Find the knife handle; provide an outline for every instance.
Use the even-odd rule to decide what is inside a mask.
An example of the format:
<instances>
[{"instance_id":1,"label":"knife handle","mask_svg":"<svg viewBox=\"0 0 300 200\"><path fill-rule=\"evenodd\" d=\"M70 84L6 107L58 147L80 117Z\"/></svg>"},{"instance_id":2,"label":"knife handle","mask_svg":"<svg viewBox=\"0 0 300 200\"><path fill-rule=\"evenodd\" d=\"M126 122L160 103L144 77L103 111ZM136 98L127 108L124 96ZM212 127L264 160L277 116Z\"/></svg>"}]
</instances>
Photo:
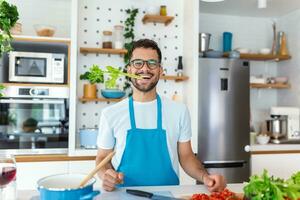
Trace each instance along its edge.
<instances>
[{"instance_id":1,"label":"knife handle","mask_svg":"<svg viewBox=\"0 0 300 200\"><path fill-rule=\"evenodd\" d=\"M148 198L152 198L153 194L154 193L151 193L139 190L126 189L126 192L133 195L144 197Z\"/></svg>"}]
</instances>

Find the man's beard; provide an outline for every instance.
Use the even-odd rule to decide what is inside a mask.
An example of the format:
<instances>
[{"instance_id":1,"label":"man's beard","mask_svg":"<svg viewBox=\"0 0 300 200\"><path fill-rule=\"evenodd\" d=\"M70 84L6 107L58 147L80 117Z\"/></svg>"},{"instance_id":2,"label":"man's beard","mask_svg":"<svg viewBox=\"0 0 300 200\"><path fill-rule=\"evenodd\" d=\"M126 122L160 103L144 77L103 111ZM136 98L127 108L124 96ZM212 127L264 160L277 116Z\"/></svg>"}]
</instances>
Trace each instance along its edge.
<instances>
[{"instance_id":1,"label":"man's beard","mask_svg":"<svg viewBox=\"0 0 300 200\"><path fill-rule=\"evenodd\" d=\"M140 85L137 83L137 79L131 79L132 84L133 84L136 89L142 92L148 92L152 90L154 88L155 88L159 80L159 79L154 82L152 82L147 86L146 87L142 85Z\"/></svg>"}]
</instances>

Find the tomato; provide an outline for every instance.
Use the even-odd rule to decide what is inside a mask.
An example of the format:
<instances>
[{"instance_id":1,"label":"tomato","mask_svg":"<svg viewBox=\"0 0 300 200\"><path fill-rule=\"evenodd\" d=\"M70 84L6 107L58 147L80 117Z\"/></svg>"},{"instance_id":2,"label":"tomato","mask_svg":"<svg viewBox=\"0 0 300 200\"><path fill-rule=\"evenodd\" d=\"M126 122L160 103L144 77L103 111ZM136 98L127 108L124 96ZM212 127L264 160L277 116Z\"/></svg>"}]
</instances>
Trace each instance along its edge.
<instances>
[{"instance_id":1,"label":"tomato","mask_svg":"<svg viewBox=\"0 0 300 200\"><path fill-rule=\"evenodd\" d=\"M221 192L214 192L209 195L207 195L203 193L197 194L193 194L192 196L192 200L242 200L236 197L235 198L235 193L227 189L226 189Z\"/></svg>"}]
</instances>

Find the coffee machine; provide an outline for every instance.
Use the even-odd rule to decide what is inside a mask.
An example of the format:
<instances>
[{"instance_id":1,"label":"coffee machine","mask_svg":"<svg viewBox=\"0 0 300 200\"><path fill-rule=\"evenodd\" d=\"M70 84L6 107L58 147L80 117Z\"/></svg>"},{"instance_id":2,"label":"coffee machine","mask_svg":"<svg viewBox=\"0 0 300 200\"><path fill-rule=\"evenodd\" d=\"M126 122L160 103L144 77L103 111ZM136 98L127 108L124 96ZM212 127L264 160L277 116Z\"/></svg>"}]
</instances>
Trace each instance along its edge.
<instances>
[{"instance_id":1,"label":"coffee machine","mask_svg":"<svg viewBox=\"0 0 300 200\"><path fill-rule=\"evenodd\" d=\"M296 107L271 107L270 112L271 118L274 120L278 120L278 121L277 125L280 127L275 128L275 129L280 130L280 131L279 135L282 136L282 139L289 140L300 140L300 123L299 119L300 113L300 109ZM270 133L275 135L275 140L272 141L275 143L280 143L280 137L276 138L276 134ZM273 131L274 129L274 127L273 126Z\"/></svg>"}]
</instances>

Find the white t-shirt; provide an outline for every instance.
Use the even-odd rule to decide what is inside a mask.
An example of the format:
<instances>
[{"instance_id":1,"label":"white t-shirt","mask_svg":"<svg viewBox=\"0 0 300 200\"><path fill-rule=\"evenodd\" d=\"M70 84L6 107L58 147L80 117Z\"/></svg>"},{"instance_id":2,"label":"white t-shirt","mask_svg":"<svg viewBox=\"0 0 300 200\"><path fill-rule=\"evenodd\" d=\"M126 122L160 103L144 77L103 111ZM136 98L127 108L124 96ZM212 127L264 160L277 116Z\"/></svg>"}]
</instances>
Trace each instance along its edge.
<instances>
[{"instance_id":1,"label":"white t-shirt","mask_svg":"<svg viewBox=\"0 0 300 200\"><path fill-rule=\"evenodd\" d=\"M101 114L99 129L99 134L97 142L98 147L104 149L111 149L115 148L116 153L112 160L112 165L116 170L120 164L126 143L127 130L131 129L129 113L129 98L127 98L109 107L104 108ZM174 170L179 177L179 169L177 147L177 142L186 142L191 140L191 124L189 112L187 108L184 104L173 101L163 97L161 97L162 105L162 127L166 130L167 138L167 143L171 161ZM157 99L150 102L138 102L134 101L134 111L136 124L136 128L150 129L157 128Z\"/></svg>"}]
</instances>

